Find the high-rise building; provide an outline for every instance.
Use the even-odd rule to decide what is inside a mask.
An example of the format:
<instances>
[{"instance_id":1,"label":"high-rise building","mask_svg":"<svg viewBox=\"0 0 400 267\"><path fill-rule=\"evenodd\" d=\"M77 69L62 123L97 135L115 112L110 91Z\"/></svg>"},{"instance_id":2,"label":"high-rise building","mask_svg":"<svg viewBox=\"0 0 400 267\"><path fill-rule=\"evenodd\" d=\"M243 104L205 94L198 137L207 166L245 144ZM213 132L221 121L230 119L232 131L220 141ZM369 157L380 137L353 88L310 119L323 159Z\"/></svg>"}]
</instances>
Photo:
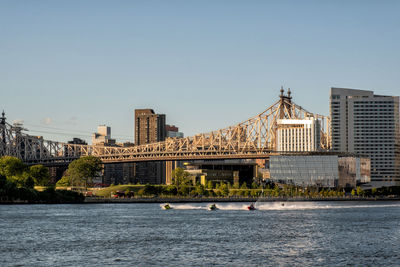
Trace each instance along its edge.
<instances>
[{"instance_id":1,"label":"high-rise building","mask_svg":"<svg viewBox=\"0 0 400 267\"><path fill-rule=\"evenodd\" d=\"M320 149L320 121L312 117L308 117L304 119L281 119L277 120L277 151L316 151Z\"/></svg>"},{"instance_id":2,"label":"high-rise building","mask_svg":"<svg viewBox=\"0 0 400 267\"><path fill-rule=\"evenodd\" d=\"M170 137L175 138L175 137L179 138L183 138L184 136L185 135L181 132L179 132L179 128L174 125L166 125L165 127L166 133L166 137Z\"/></svg>"},{"instance_id":3,"label":"high-rise building","mask_svg":"<svg viewBox=\"0 0 400 267\"><path fill-rule=\"evenodd\" d=\"M135 144L138 145L148 144L156 142L164 141L166 136L165 123L165 114L157 114L151 109L135 109ZM143 184L149 183L150 184L160 184L165 183L165 162L144 162L142 163L136 163L134 171L135 171L135 180Z\"/></svg>"},{"instance_id":4,"label":"high-rise building","mask_svg":"<svg viewBox=\"0 0 400 267\"><path fill-rule=\"evenodd\" d=\"M166 132L165 129L165 114L157 114L151 109L135 109L135 144L138 145L147 144L157 142L164 141Z\"/></svg>"},{"instance_id":5,"label":"high-rise building","mask_svg":"<svg viewBox=\"0 0 400 267\"><path fill-rule=\"evenodd\" d=\"M336 152L350 152L368 156L371 160L371 181L374 186L381 186L400 185L400 154L399 125L399 96L392 96L374 95L373 91L339 88L331 88L330 103L332 150Z\"/></svg>"}]
</instances>

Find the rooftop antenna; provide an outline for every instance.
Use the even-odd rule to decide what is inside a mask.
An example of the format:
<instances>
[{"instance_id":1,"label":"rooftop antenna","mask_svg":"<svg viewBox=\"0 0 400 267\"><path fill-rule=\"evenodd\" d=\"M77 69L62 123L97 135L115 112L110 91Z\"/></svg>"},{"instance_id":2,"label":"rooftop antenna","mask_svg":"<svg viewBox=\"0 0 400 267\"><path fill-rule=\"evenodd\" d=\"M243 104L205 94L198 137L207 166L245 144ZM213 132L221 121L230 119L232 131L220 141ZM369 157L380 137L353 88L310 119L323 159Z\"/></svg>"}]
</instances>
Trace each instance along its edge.
<instances>
[{"instance_id":1,"label":"rooftop antenna","mask_svg":"<svg viewBox=\"0 0 400 267\"><path fill-rule=\"evenodd\" d=\"M1 120L0 119L0 124L5 125L5 123L6 119L4 109L2 112L2 117L0 118Z\"/></svg>"}]
</instances>

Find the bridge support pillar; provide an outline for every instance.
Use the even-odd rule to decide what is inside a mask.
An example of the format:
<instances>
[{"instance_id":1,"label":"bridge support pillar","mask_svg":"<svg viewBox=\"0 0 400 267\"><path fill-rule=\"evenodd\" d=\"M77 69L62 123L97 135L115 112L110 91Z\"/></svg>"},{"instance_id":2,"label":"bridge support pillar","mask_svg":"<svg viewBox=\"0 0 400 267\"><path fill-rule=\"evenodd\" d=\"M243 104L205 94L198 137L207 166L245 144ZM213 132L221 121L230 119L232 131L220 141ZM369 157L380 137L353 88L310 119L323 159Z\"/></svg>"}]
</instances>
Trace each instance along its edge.
<instances>
[{"instance_id":1,"label":"bridge support pillar","mask_svg":"<svg viewBox=\"0 0 400 267\"><path fill-rule=\"evenodd\" d=\"M178 167L178 161L166 161L165 168L165 174L166 176L165 183L168 185L172 184L172 171Z\"/></svg>"},{"instance_id":2,"label":"bridge support pillar","mask_svg":"<svg viewBox=\"0 0 400 267\"><path fill-rule=\"evenodd\" d=\"M173 161L166 161L165 167L166 165L166 169L165 173L166 177L165 183L168 185L172 184L172 173L173 165Z\"/></svg>"}]
</instances>

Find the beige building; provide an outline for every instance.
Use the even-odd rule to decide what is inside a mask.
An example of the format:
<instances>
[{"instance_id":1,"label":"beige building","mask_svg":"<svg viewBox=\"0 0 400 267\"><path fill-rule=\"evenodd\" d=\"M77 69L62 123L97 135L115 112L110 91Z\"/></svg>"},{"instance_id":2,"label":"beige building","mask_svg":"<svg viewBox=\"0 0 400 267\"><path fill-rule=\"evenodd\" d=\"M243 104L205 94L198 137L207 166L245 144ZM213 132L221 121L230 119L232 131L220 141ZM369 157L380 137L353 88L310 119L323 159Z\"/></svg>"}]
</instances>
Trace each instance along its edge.
<instances>
[{"instance_id":1,"label":"beige building","mask_svg":"<svg viewBox=\"0 0 400 267\"><path fill-rule=\"evenodd\" d=\"M115 145L115 139L112 139L111 136L111 127L104 125L99 125L97 131L97 132L92 134L92 144L95 145Z\"/></svg>"},{"instance_id":2,"label":"beige building","mask_svg":"<svg viewBox=\"0 0 400 267\"><path fill-rule=\"evenodd\" d=\"M320 149L320 123L317 119L310 117L303 119L281 119L277 121L278 126L277 133L277 150L280 151L290 152L301 151L316 151Z\"/></svg>"}]
</instances>

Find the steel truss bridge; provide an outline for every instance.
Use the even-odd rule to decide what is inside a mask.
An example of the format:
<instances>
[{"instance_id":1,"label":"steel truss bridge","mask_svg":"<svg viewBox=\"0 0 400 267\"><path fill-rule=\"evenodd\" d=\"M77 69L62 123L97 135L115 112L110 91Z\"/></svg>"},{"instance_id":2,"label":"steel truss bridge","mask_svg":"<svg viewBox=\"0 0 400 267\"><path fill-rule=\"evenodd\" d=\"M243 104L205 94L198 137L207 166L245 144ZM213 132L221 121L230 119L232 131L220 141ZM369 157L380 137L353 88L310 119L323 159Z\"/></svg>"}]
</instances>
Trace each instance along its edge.
<instances>
[{"instance_id":1,"label":"steel truss bridge","mask_svg":"<svg viewBox=\"0 0 400 267\"><path fill-rule=\"evenodd\" d=\"M155 161L191 160L202 159L236 159L267 158L276 152L277 130L277 119L303 119L307 117L313 117L319 120L321 125L321 134L320 144L322 149L330 149L330 140L329 117L311 113L294 103L289 89L287 95L282 88L279 100L259 114L245 121L226 128L185 138L167 138L166 141L143 145L128 147L71 144L45 140L41 137L24 134L21 126L8 124L4 115L0 118L0 156L9 155L22 159L26 164L43 164L48 166L67 163L80 157L92 155L100 158L104 163Z\"/></svg>"}]
</instances>

